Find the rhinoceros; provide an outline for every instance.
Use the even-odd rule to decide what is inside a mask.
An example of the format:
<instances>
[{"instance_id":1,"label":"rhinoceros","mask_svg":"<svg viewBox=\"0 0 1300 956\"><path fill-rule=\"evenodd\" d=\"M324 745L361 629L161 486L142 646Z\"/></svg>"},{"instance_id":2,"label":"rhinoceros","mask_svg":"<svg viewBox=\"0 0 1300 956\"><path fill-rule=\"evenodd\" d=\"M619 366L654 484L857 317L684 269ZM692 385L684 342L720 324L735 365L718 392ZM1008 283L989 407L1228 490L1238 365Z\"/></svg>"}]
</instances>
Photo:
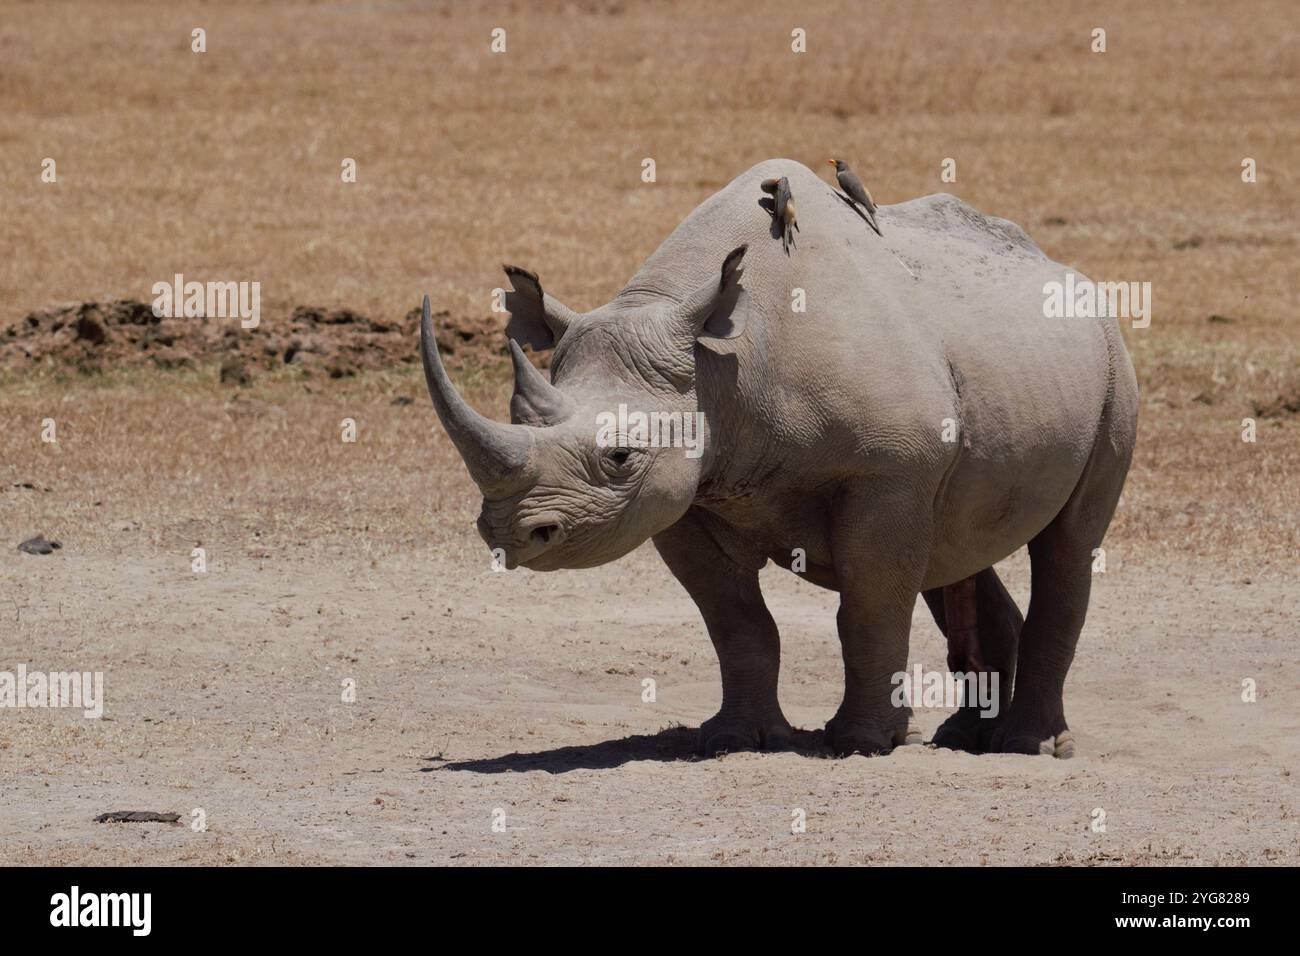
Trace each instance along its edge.
<instances>
[{"instance_id":1,"label":"rhinoceros","mask_svg":"<svg viewBox=\"0 0 1300 956\"><path fill-rule=\"evenodd\" d=\"M956 656L1000 676L998 717L983 717L969 702L941 724L932 743L970 751L1071 755L1075 746L1063 710L1063 685L1087 611L1094 558L1118 502L1134 447L1138 388L1116 317L1048 319L1044 291L1070 270L1046 257L1020 228L942 193L878 209L884 237L872 233L829 185L799 162L777 159L757 164L695 208L610 302L580 315L543 291L535 274L508 265L507 327L516 378L509 425L481 416L458 395L440 362L426 296L421 337L426 380L437 414L484 496L477 531L512 566L544 571L611 563L649 539L700 610L720 663L721 709L699 728L703 754L788 747L793 733L778 701L779 634L760 589L759 572L771 560L840 595L837 622L845 673L843 700L825 728L823 741L837 755L885 753L898 744L920 742L911 711L890 694L908 662L910 625L916 597L922 594L942 631L953 604L943 597L965 583L977 640ZM617 411L621 428L639 412L664 424L701 422L702 452L624 432L600 434ZM785 254L761 182L786 176L800 209L800 244ZM1028 612L1023 618L991 566L1027 543L1032 577ZM519 347L553 351L549 382Z\"/></svg>"}]
</instances>

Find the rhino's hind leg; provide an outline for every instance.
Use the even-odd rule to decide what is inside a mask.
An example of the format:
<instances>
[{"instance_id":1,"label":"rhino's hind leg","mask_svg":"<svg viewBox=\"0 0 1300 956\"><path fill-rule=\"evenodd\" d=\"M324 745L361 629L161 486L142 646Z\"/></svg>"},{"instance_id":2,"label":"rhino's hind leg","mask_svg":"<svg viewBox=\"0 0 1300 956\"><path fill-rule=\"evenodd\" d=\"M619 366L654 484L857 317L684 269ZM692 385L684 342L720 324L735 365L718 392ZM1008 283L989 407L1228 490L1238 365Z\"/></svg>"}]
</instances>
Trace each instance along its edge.
<instances>
[{"instance_id":1,"label":"rhino's hind leg","mask_svg":"<svg viewBox=\"0 0 1300 956\"><path fill-rule=\"evenodd\" d=\"M699 607L719 659L722 682L722 704L719 712L700 727L700 752L706 756L755 749L771 750L787 748L793 740L793 730L781 711L777 697L780 650L778 630L764 602L758 580L758 570L767 559L760 555L743 565L720 545L693 510L670 528L652 538L657 550Z\"/></svg>"},{"instance_id":2,"label":"rhino's hind leg","mask_svg":"<svg viewBox=\"0 0 1300 956\"><path fill-rule=\"evenodd\" d=\"M1016 683L1010 708L993 736L992 749L1008 753L1074 756L1074 741L1066 723L1063 707L1064 683L1086 615L1090 593L1094 548L1099 548L1121 493L1131 454L1131 443L1124 439L1122 420L1115 441L1109 433L1113 419L1108 411L1100 428L1100 438L1077 486L1059 515L1029 543L1031 571L1031 599L1019 643Z\"/></svg>"},{"instance_id":3,"label":"rhino's hind leg","mask_svg":"<svg viewBox=\"0 0 1300 956\"><path fill-rule=\"evenodd\" d=\"M1001 715L1006 713L1011 703L1020 633L1024 620L1019 609L1002 584L991 566L975 575L974 611L978 656L972 661L963 640L949 646L949 670L967 672L973 669L998 676L998 717L986 717L978 706L969 704L960 708L939 726L932 741L936 746L978 753L988 750ZM939 629L949 637L948 616L943 587L922 592Z\"/></svg>"},{"instance_id":4,"label":"rhino's hind leg","mask_svg":"<svg viewBox=\"0 0 1300 956\"><path fill-rule=\"evenodd\" d=\"M1083 625L1090 592L1092 558L1090 540L1079 535L1069 519L1058 518L1029 544L1033 592L1019 644L1017 681L1011 705L993 736L990 750L1007 753L1037 754L1073 756L1073 743L1069 736L1063 708L1063 685Z\"/></svg>"}]
</instances>

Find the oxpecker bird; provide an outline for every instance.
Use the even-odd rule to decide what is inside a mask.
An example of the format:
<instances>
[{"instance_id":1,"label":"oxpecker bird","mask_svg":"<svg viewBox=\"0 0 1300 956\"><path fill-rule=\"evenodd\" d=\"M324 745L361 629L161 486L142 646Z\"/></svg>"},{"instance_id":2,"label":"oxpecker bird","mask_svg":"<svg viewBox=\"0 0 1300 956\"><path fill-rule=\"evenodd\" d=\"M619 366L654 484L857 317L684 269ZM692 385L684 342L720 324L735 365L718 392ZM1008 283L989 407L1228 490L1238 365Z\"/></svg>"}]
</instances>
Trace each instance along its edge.
<instances>
[{"instance_id":1,"label":"oxpecker bird","mask_svg":"<svg viewBox=\"0 0 1300 956\"><path fill-rule=\"evenodd\" d=\"M784 251L788 254L790 246L793 242L792 230L799 231L792 195L787 177L765 179L760 185L761 189L774 197L771 208L777 225L781 232Z\"/></svg>"},{"instance_id":2,"label":"oxpecker bird","mask_svg":"<svg viewBox=\"0 0 1300 956\"><path fill-rule=\"evenodd\" d=\"M777 221L782 231L783 250L789 255L789 246L793 243L792 230L797 231L798 227L795 207L787 177L782 177L778 180L775 192L775 211Z\"/></svg>"},{"instance_id":3,"label":"oxpecker bird","mask_svg":"<svg viewBox=\"0 0 1300 956\"><path fill-rule=\"evenodd\" d=\"M829 159L828 163L835 166L838 183L856 209L860 207L864 218L878 235L884 236L875 220L876 205L866 187L844 161L836 159Z\"/></svg>"}]
</instances>

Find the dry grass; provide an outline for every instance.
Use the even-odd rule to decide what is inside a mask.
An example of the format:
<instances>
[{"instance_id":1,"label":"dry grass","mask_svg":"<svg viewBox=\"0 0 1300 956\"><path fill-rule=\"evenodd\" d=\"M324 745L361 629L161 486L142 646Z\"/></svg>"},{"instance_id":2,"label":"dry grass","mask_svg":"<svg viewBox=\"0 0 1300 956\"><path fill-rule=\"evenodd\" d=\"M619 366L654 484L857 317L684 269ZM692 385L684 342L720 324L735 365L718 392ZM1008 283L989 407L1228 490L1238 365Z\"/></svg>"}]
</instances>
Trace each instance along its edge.
<instances>
[{"instance_id":1,"label":"dry grass","mask_svg":"<svg viewBox=\"0 0 1300 956\"><path fill-rule=\"evenodd\" d=\"M1300 389L1299 282L1300 51L1288 40L1300 19L1291 0L1240 4L976 4L899 0L850 15L844 5L559 3L181 4L83 2L6 4L0 30L0 325L55 300L148 296L151 283L172 276L261 281L265 322L282 321L294 304L339 305L396 318L429 290L438 306L463 314L485 313L503 259L539 270L549 290L581 309L606 299L693 206L756 160L784 155L815 166L832 152L850 157L884 203L942 190L1025 225L1048 253L1098 278L1152 282L1154 324L1128 335L1145 398L1140 451L1109 545L1137 563L1203 555L1232 577L1286 570L1300 547L1297 421L1262 421L1257 445L1239 441L1241 420L1254 405ZM12 382L0 388L0 497L6 538L37 530L105 536L113 521L138 521L169 546L222 533L250 548L266 537L318 546L382 547L449 534L432 514L449 508L458 543L475 503L426 406L390 407L394 391L421 396L414 377L381 376L346 385L270 381L235 399L196 375ZM46 414L61 422L58 448L35 441ZM509 53L488 54L491 27L509 29ZM362 441L343 446L337 422L357 417ZM808 29L809 54L789 53L789 29ZM1092 27L1107 28L1109 53L1088 52ZM341 158L358 159L359 183L340 183ZM1240 182L1241 157L1259 161L1259 183ZM657 158L659 182L639 182L642 157ZM483 384L484 407L504 410L500 386ZM57 159L59 183L40 183L40 160ZM192 27L207 29L208 53L189 52ZM957 159L958 182L938 181L943 157ZM24 481L56 489L48 494L10 487Z\"/></svg>"}]
</instances>

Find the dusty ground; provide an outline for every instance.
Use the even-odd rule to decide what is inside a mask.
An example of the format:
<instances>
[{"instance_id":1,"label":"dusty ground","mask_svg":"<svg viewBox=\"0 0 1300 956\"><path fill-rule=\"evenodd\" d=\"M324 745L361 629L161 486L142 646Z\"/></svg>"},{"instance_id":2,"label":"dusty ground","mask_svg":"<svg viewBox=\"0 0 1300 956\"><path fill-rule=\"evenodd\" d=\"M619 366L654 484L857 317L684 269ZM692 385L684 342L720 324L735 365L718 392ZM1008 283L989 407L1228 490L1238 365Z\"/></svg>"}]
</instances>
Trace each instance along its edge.
<instances>
[{"instance_id":1,"label":"dusty ground","mask_svg":"<svg viewBox=\"0 0 1300 956\"><path fill-rule=\"evenodd\" d=\"M818 756L811 734L806 752L689 762L694 727L717 707L717 667L693 610L647 551L593 574L496 575L424 547L377 559L228 555L205 577L189 575L186 555L131 555L65 556L38 564L4 557L3 578L28 660L105 670L108 716L99 722L41 711L6 715L0 777L5 796L0 831L8 862L463 862L1184 863L1300 863L1295 814L1298 740L1294 594L1283 584L1231 585L1115 573L1100 583L1066 699L1082 756L1064 761L905 748L886 758L835 761ZM783 702L796 726L817 727L834 712L839 680L833 601L781 571L765 577L784 639ZM96 825L95 814L123 808L189 812L205 809L209 831L155 825ZM922 608L914 624L913 660L941 667L944 649ZM1254 676L1264 690L1254 705L1238 699L1241 676ZM340 703L340 681L357 681L357 703ZM657 703L641 703L641 680L656 680ZM807 832L790 832L794 809L806 810ZM1014 594L1025 595L1023 567L1010 573ZM1106 833L1090 830L1095 808L1105 810ZM919 720L928 735L942 715L923 711ZM506 832L490 829L497 808L505 811Z\"/></svg>"},{"instance_id":2,"label":"dusty ground","mask_svg":"<svg viewBox=\"0 0 1300 956\"><path fill-rule=\"evenodd\" d=\"M478 501L426 402L416 370L365 360L344 380L309 367L259 368L250 388L222 385L210 354L176 370L11 355L0 370L0 669L103 670L107 719L92 722L66 712L0 710L0 862L683 862L1300 863L1295 784L1300 737L1300 611L1294 579L1300 547L1300 274L1300 65L1293 3L1234 5L888 3L860 35L841 26L842 6L718 5L521 4L464 9L435 4L3 4L0 29L0 328L67 302L148 301L151 283L172 277L262 282L264 334L281 343L299 305L348 310L398 330L425 290L459 322L483 323L503 259L538 269L550 290L582 309L609 297L692 206L760 158L850 155L883 203L943 189L1024 225L1049 254L1098 278L1153 282L1153 326L1126 334L1144 395L1139 446L1065 698L1081 754L1071 762L906 749L876 760L821 758L816 735L841 693L833 597L773 568L764 579L783 637L782 703L804 734L800 753L689 760L694 728L718 706L717 663L693 606L648 548L599 571L493 574L472 525ZM205 810L208 829L90 822L108 809ZM480 408L504 416L500 360L487 356L457 371ZM911 660L937 669L945 656L937 631L918 607ZM1029 583L1023 554L1006 561L1004 578L1023 607ZM22 555L13 546L39 532L64 544L53 556ZM490 59L487 33L508 26L509 54ZM809 29L809 54L788 54L790 25ZM1088 54L1088 32L1106 26L1110 51ZM189 53L189 30L206 25L209 53ZM339 183L342 157L358 158L358 183ZM658 159L659 183L639 182L642 157ZM39 182L44 156L58 158L59 183ZM1240 182L1242 157L1258 159L1259 183ZM938 182L939 162L956 157L958 182ZM190 572L192 548L207 550L207 574ZM1244 417L1257 419L1259 441L1239 440ZM357 442L340 441L342 419L357 422ZM1258 701L1241 702L1243 679L1257 681ZM55 419L57 443L40 441L44 418ZM642 703L642 679L656 680L657 701ZM790 833L794 810L806 810L807 832ZM918 714L928 735L946 711Z\"/></svg>"},{"instance_id":3,"label":"dusty ground","mask_svg":"<svg viewBox=\"0 0 1300 956\"><path fill-rule=\"evenodd\" d=\"M101 722L53 711L0 711L0 841L12 861L119 861L956 862L1298 862L1294 772L1300 744L1296 590L1285 570L1261 564L1247 574L1188 549L1152 561L1142 553L1143 495L1125 498L1066 694L1081 753L1073 762L905 749L887 758L834 761L821 757L815 733L803 735L803 753L690 761L693 730L718 705L716 661L694 608L649 548L595 572L495 573L471 526L477 503L426 402L392 405L422 387L410 373L363 378L322 393L288 382L220 396L203 378L175 373L164 381L97 382L74 400L11 386L4 394L22 425L4 432L3 536L10 543L39 529L65 546L45 558L0 548L0 615L6 668L103 670L108 711ZM774 568L764 578L784 638L782 699L795 725L818 729L838 704L840 673L833 596ZM124 808L206 813L209 829L90 822L97 813ZM938 669L945 650L922 605L914 620L912 661ZM1028 591L1024 555L1006 561L1004 577L1022 606ZM44 412L66 423L55 446L29 438ZM358 421L358 442L343 444L337 425L346 416ZM206 548L208 573L191 573L191 548ZM1245 677L1258 683L1258 702L1240 701ZM807 833L789 832L795 809L807 811ZM947 711L918 714L928 735ZM642 703L642 681L655 679L656 702ZM1106 833L1090 830L1095 808L1106 811ZM342 703L343 680L355 680L356 703ZM496 809L505 811L506 832L491 831ZM1192 540L1201 518L1182 514Z\"/></svg>"}]
</instances>

